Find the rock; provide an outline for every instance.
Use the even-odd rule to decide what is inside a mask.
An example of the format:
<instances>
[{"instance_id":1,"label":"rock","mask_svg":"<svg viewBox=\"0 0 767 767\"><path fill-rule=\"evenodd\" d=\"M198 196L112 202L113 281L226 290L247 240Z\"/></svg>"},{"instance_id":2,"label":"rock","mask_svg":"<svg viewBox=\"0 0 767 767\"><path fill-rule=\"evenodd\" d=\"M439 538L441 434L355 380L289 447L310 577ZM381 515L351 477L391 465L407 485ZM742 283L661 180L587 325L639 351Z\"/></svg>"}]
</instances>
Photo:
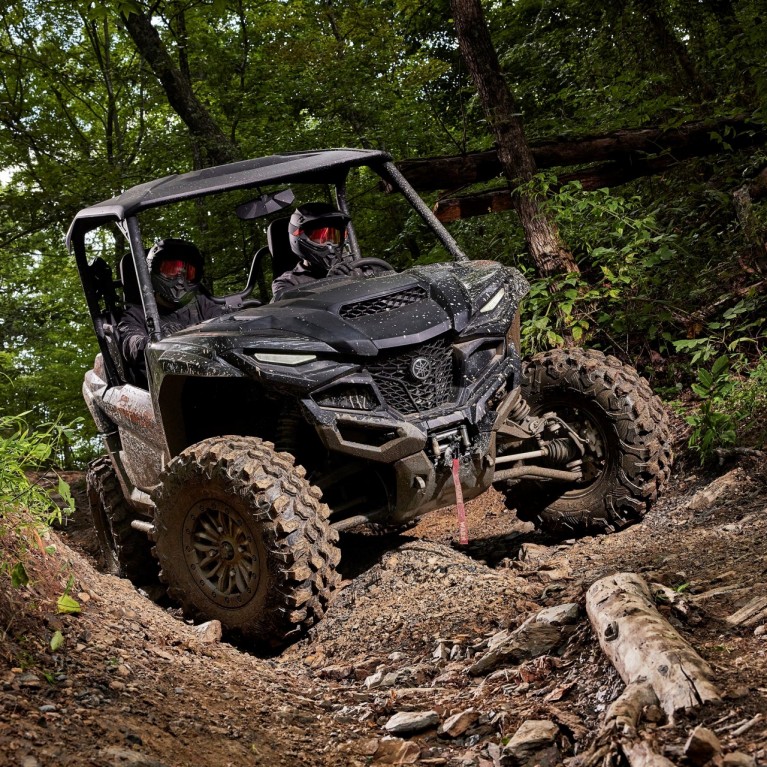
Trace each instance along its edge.
<instances>
[{"instance_id":1,"label":"rock","mask_svg":"<svg viewBox=\"0 0 767 767\"><path fill-rule=\"evenodd\" d=\"M551 548L547 546L526 542L519 547L518 560L534 563L551 558Z\"/></svg>"},{"instance_id":2,"label":"rock","mask_svg":"<svg viewBox=\"0 0 767 767\"><path fill-rule=\"evenodd\" d=\"M567 603L540 610L525 620L523 624L513 631L504 630L493 635L488 642L489 651L478 659L469 669L470 675L479 675L497 667L503 663L516 663L548 653L559 645L564 640L564 634L559 628L577 622L579 615L579 609L576 603Z\"/></svg>"},{"instance_id":3,"label":"rock","mask_svg":"<svg viewBox=\"0 0 767 767\"><path fill-rule=\"evenodd\" d=\"M492 742L488 742L486 748L487 754L492 763L494 767L498 767L500 765L501 753L502 755L501 747L497 744Z\"/></svg>"},{"instance_id":4,"label":"rock","mask_svg":"<svg viewBox=\"0 0 767 767\"><path fill-rule=\"evenodd\" d=\"M352 665L332 665L322 668L319 672L319 676L322 678L338 681L345 679L352 675L353 669Z\"/></svg>"},{"instance_id":5,"label":"rock","mask_svg":"<svg viewBox=\"0 0 767 767\"><path fill-rule=\"evenodd\" d=\"M532 617L532 621L558 626L575 624L579 618L579 608L577 604L573 603L567 603L542 609Z\"/></svg>"},{"instance_id":6,"label":"rock","mask_svg":"<svg viewBox=\"0 0 767 767\"><path fill-rule=\"evenodd\" d=\"M505 629L490 637L488 641L488 649L492 650L497 647L508 641L511 636L513 632Z\"/></svg>"},{"instance_id":7,"label":"rock","mask_svg":"<svg viewBox=\"0 0 767 767\"><path fill-rule=\"evenodd\" d=\"M100 761L113 767L167 767L164 763L137 751L118 747L108 747L99 752Z\"/></svg>"},{"instance_id":8,"label":"rock","mask_svg":"<svg viewBox=\"0 0 767 767\"><path fill-rule=\"evenodd\" d=\"M743 482L743 472L741 468L737 468L711 482L708 486L698 491L689 502L687 505L688 509L695 511L703 511L707 510L731 491L732 488Z\"/></svg>"},{"instance_id":9,"label":"rock","mask_svg":"<svg viewBox=\"0 0 767 767\"><path fill-rule=\"evenodd\" d=\"M193 627L195 633L199 642L205 644L213 644L221 641L222 635L222 624L217 620L212 620Z\"/></svg>"},{"instance_id":10,"label":"rock","mask_svg":"<svg viewBox=\"0 0 767 767\"><path fill-rule=\"evenodd\" d=\"M359 743L358 749L359 753L365 756L373 756L377 751L379 747L379 740L376 738L372 738Z\"/></svg>"},{"instance_id":11,"label":"rock","mask_svg":"<svg viewBox=\"0 0 767 767\"><path fill-rule=\"evenodd\" d=\"M544 569L540 569L536 574L539 580L543 583L549 584L564 580L570 580L572 577L570 569L566 567L558 567L560 568Z\"/></svg>"},{"instance_id":12,"label":"rock","mask_svg":"<svg viewBox=\"0 0 767 767\"><path fill-rule=\"evenodd\" d=\"M369 689L380 686L384 676L383 670L380 670L365 678L364 682L364 686Z\"/></svg>"},{"instance_id":13,"label":"rock","mask_svg":"<svg viewBox=\"0 0 767 767\"><path fill-rule=\"evenodd\" d=\"M501 764L505 767L525 767L535 765L542 767L553 767L562 760L556 742L559 730L556 724L549 720L528 720L522 724L502 751Z\"/></svg>"},{"instance_id":14,"label":"rock","mask_svg":"<svg viewBox=\"0 0 767 767\"><path fill-rule=\"evenodd\" d=\"M722 752L720 741L714 732L707 728L702 726L697 726L690 735L684 747L684 753L690 763L695 766L703 765Z\"/></svg>"},{"instance_id":15,"label":"rock","mask_svg":"<svg viewBox=\"0 0 767 767\"><path fill-rule=\"evenodd\" d=\"M384 737L378 743L378 747L373 756L373 764L394 764L398 765L407 764L413 764L418 761L420 754L420 749L415 743L398 738L388 737Z\"/></svg>"},{"instance_id":16,"label":"rock","mask_svg":"<svg viewBox=\"0 0 767 767\"><path fill-rule=\"evenodd\" d=\"M564 637L558 627L544 623L536 623L526 622L507 637L505 641L500 642L474 662L468 669L469 674L476 676L487 672L504 663L511 663L515 664L550 652L562 642Z\"/></svg>"},{"instance_id":17,"label":"rock","mask_svg":"<svg viewBox=\"0 0 767 767\"><path fill-rule=\"evenodd\" d=\"M470 727L476 723L479 718L479 712L473 708L469 708L450 717L438 728L438 734L450 737L459 737L465 733Z\"/></svg>"},{"instance_id":18,"label":"rock","mask_svg":"<svg viewBox=\"0 0 767 767\"><path fill-rule=\"evenodd\" d=\"M435 726L439 723L439 716L436 711L431 710L429 711L414 711L400 712L391 717L384 727L388 732L402 734L418 732L429 728Z\"/></svg>"},{"instance_id":19,"label":"rock","mask_svg":"<svg viewBox=\"0 0 767 767\"><path fill-rule=\"evenodd\" d=\"M449 659L450 653L450 648L445 640L439 640L432 657L436 660L445 660Z\"/></svg>"},{"instance_id":20,"label":"rock","mask_svg":"<svg viewBox=\"0 0 767 767\"><path fill-rule=\"evenodd\" d=\"M756 762L754 758L749 755L742 752L735 751L724 755L722 762L723 767L756 767Z\"/></svg>"}]
</instances>

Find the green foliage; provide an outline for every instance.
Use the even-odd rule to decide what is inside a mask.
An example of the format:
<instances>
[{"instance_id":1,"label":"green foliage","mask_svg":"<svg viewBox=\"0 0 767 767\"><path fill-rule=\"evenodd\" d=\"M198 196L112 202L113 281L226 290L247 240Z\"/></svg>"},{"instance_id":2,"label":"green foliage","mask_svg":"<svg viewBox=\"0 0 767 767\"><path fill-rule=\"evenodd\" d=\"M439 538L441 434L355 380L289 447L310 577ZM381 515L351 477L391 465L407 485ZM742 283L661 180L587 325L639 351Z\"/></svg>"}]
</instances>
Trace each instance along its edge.
<instances>
[{"instance_id":1,"label":"green foliage","mask_svg":"<svg viewBox=\"0 0 767 767\"><path fill-rule=\"evenodd\" d=\"M641 337L643 343L653 343L664 349L672 338L663 323L670 317L673 309L667 293L670 278L681 256L676 235L662 230L653 210L646 210L639 196L625 197L605 189L588 192L576 181L557 188L551 175L539 174L527 188L544 200L544 206L554 217L563 236L580 266L582 272L541 280L529 273L533 288L524 304L523 333L530 352L563 344L565 335L578 343L586 343L622 351Z\"/></svg>"},{"instance_id":2,"label":"green foliage","mask_svg":"<svg viewBox=\"0 0 767 767\"><path fill-rule=\"evenodd\" d=\"M66 482L59 477L57 489L64 500L67 511L63 513L61 508L53 502L45 489L29 477L28 472L47 470L60 442L70 436L70 430L57 423L49 424L41 430L32 432L22 416L0 416L0 525L20 507L28 512L33 520L41 524L49 524L55 521L61 522L63 514L74 509L74 502Z\"/></svg>"},{"instance_id":3,"label":"green foliage","mask_svg":"<svg viewBox=\"0 0 767 767\"><path fill-rule=\"evenodd\" d=\"M19 561L12 567L10 572L11 578L11 583L14 588L21 588L29 583L29 577L26 571L26 569L23 563Z\"/></svg>"},{"instance_id":4,"label":"green foliage","mask_svg":"<svg viewBox=\"0 0 767 767\"><path fill-rule=\"evenodd\" d=\"M361 146L387 149L397 159L487 148L490 144L483 115L458 54L447 0L351 0L342 4L325 0L267 0L255 5L233 0L187 3L139 0L9 0L0 9L0 123L0 375L0 413L24 412L31 431L85 416L56 448L61 465L82 465L94 449L94 429L80 396L82 375L91 365L97 349L77 276L62 241L74 212L141 181L198 167L204 155L199 138L190 134L125 29L119 14L148 13L172 61L221 130L247 156L327 146ZM720 156L681 163L661 175L614 190L585 191L572 183L558 189L551 174L535 181L582 271L553 281L538 281L525 255L521 228L511 212L456 222L450 227L469 256L518 264L534 284L525 306L523 333L530 351L572 340L602 347L628 359L661 362L669 389L691 383L690 365L707 367L726 354L737 368L757 362L764 346L767 301L758 287L767 221L767 202L754 204L752 230L745 234L732 206L732 190L764 167L764 152L737 153L735 135L723 132ZM608 4L521 0L485 5L496 48L530 138L583 135L648 125L673 127L690 120L744 113L767 121L767 33L762 2L740 0L723 3L668 0L648 5L637 0ZM350 194L364 254L389 258L399 269L444 257L426 240L422 223L395 200L373 200L371 178L350 178ZM189 220L204 233L200 244L212 258L210 274L223 289L239 287L254 249L264 243L263 232L232 229L223 235L191 206ZM184 222L159 214L151 236L184 236ZM126 246L121 234L103 244L106 260L114 265Z\"/></svg>"},{"instance_id":5,"label":"green foliage","mask_svg":"<svg viewBox=\"0 0 767 767\"><path fill-rule=\"evenodd\" d=\"M732 445L736 440L735 422L733 414L725 409L725 402L736 384L730 374L730 361L728 357L722 356L715 360L710 370L703 368L698 370L697 381L690 387L700 400L700 406L697 412L687 416L685 420L692 426L692 432L687 443L699 456L702 464L710 459L716 448Z\"/></svg>"},{"instance_id":6,"label":"green foliage","mask_svg":"<svg viewBox=\"0 0 767 767\"><path fill-rule=\"evenodd\" d=\"M79 614L82 608L78 601L67 594L62 594L57 601L57 611L62 614Z\"/></svg>"},{"instance_id":7,"label":"green foliage","mask_svg":"<svg viewBox=\"0 0 767 767\"><path fill-rule=\"evenodd\" d=\"M767 320L763 315L764 300L756 295L738 301L732 306L725 309L717 318L700 327L707 334L691 339L678 339L673 342L676 350L691 355L690 363L694 365L700 362L707 362L723 351L728 353L739 352L739 359L744 360L747 352L758 351L767 336ZM725 301L729 296L725 295L720 298Z\"/></svg>"},{"instance_id":8,"label":"green foliage","mask_svg":"<svg viewBox=\"0 0 767 767\"><path fill-rule=\"evenodd\" d=\"M63 634L60 630L56 630L52 636L50 643L50 648L52 652L56 652L64 643L64 638Z\"/></svg>"}]
</instances>

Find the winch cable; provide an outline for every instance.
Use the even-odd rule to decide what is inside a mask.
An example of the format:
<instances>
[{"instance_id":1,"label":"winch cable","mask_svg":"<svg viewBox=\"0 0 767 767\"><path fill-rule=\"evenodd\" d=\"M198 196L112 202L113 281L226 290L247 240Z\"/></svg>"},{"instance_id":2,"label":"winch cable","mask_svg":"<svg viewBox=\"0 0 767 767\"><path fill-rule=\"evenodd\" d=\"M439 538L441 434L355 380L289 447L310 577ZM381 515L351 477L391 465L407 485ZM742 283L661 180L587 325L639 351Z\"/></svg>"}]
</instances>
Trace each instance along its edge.
<instances>
[{"instance_id":1,"label":"winch cable","mask_svg":"<svg viewBox=\"0 0 767 767\"><path fill-rule=\"evenodd\" d=\"M455 489L456 503L456 512L458 521L459 541L460 545L468 545L468 530L466 518L465 508L459 474L459 468L460 466L458 457L452 460L452 475Z\"/></svg>"}]
</instances>

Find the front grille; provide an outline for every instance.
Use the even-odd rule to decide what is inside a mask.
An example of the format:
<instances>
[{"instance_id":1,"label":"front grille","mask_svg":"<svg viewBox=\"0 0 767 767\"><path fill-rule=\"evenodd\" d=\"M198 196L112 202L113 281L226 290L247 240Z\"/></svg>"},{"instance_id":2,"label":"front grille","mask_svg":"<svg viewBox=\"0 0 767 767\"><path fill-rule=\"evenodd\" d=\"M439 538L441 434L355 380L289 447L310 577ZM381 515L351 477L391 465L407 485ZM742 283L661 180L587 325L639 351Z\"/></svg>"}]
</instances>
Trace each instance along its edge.
<instances>
[{"instance_id":1,"label":"front grille","mask_svg":"<svg viewBox=\"0 0 767 767\"><path fill-rule=\"evenodd\" d=\"M408 349L381 355L372 363L368 365L368 369L387 403L390 407L405 415L426 411L439 407L450 401L453 382L453 350L447 338L442 337Z\"/></svg>"},{"instance_id":2,"label":"front grille","mask_svg":"<svg viewBox=\"0 0 767 767\"><path fill-rule=\"evenodd\" d=\"M366 300L342 306L339 311L340 316L346 319L352 319L391 311L427 298L427 291L418 285L409 289L378 298Z\"/></svg>"},{"instance_id":3,"label":"front grille","mask_svg":"<svg viewBox=\"0 0 767 767\"><path fill-rule=\"evenodd\" d=\"M322 407L341 409L347 409L369 411L375 410L379 405L371 386L366 385L348 384L340 384L313 396L316 402Z\"/></svg>"}]
</instances>

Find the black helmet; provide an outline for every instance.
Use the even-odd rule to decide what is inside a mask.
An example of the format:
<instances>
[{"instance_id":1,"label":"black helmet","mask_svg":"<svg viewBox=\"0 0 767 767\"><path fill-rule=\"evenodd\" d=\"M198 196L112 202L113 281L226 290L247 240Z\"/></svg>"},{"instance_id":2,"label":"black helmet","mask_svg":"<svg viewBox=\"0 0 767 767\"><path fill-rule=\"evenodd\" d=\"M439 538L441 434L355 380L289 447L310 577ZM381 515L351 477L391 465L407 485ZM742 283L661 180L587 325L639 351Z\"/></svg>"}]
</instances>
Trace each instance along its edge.
<instances>
[{"instance_id":1,"label":"black helmet","mask_svg":"<svg viewBox=\"0 0 767 767\"><path fill-rule=\"evenodd\" d=\"M155 292L167 305L177 308L190 303L198 292L203 274L203 261L201 253L193 243L179 239L170 238L159 241L152 247L147 255L147 262L150 272L152 284Z\"/></svg>"},{"instance_id":2,"label":"black helmet","mask_svg":"<svg viewBox=\"0 0 767 767\"><path fill-rule=\"evenodd\" d=\"M295 255L309 263L313 271L327 272L343 250L347 225L351 218L327 203L316 202L299 206L292 214L289 224L289 238L292 251Z\"/></svg>"}]
</instances>

